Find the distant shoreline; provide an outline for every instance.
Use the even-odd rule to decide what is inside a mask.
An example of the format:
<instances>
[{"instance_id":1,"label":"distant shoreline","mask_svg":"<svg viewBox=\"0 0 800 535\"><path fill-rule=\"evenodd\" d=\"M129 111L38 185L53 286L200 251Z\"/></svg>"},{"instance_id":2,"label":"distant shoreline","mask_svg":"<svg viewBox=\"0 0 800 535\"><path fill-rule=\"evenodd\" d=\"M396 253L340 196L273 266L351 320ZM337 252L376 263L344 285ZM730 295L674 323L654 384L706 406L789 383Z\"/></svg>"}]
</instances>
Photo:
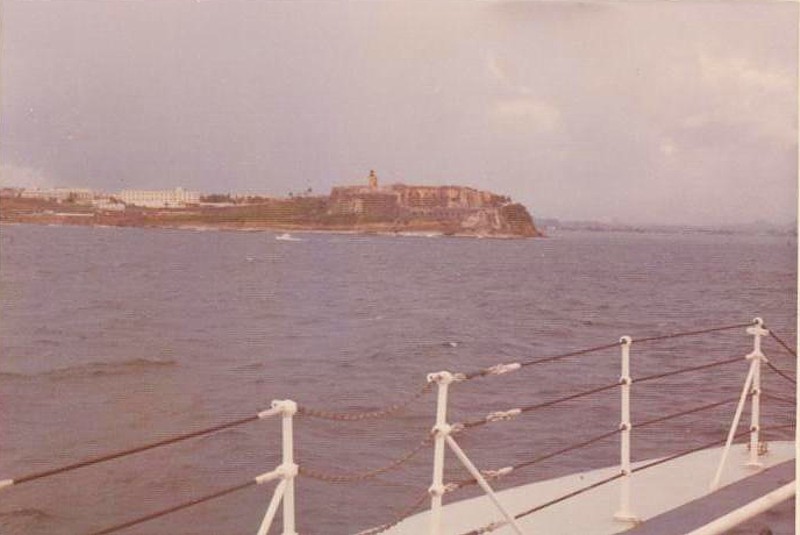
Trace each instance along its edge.
<instances>
[{"instance_id":1,"label":"distant shoreline","mask_svg":"<svg viewBox=\"0 0 800 535\"><path fill-rule=\"evenodd\" d=\"M485 235L469 233L447 233L433 230L429 231L406 231L370 230L328 228L328 229L287 226L283 227L264 227L197 225L120 225L71 221L25 220L0 219L0 227L7 226L77 227L107 229L175 230L200 233L208 232L253 233L284 234L292 233L301 234L331 234L361 236L405 237L430 238L453 238L511 240L523 240L529 237L510 234L489 234ZM545 234L537 237L547 237Z\"/></svg>"},{"instance_id":2,"label":"distant shoreline","mask_svg":"<svg viewBox=\"0 0 800 535\"><path fill-rule=\"evenodd\" d=\"M60 222L36 220L25 221L6 219L0 219L0 227L9 226L23 226L72 227L136 229L155 230L174 230L203 233L208 232L260 233L277 234L287 233L308 234L328 234L365 236L436 238L466 238L473 239L518 240L526 238L516 235L479 235L468 233L444 233L440 231L407 231L365 230L337 228L320 229L292 226L256 227L199 225L116 225L69 221ZM600 226L592 227L580 225L573 226L568 223L557 227L544 227L539 237L551 238L558 234L577 232L607 234L617 233L651 235L686 235L748 236L797 239L797 233L788 230L768 229L736 229L680 226Z\"/></svg>"},{"instance_id":3,"label":"distant shoreline","mask_svg":"<svg viewBox=\"0 0 800 535\"><path fill-rule=\"evenodd\" d=\"M229 205L202 204L165 208L150 208L118 203L102 207L85 202L72 202L14 197L0 198L0 221L52 225L183 229L201 231L213 230L299 232L325 232L391 235L438 235L460 237L515 239L541 237L527 210L502 198L491 200L498 206L474 207L424 207L417 210L401 206L384 206L367 194L349 197L340 192L344 199L332 200L328 197L302 197ZM355 212L348 211L353 204ZM388 199L396 198L386 193Z\"/></svg>"}]
</instances>

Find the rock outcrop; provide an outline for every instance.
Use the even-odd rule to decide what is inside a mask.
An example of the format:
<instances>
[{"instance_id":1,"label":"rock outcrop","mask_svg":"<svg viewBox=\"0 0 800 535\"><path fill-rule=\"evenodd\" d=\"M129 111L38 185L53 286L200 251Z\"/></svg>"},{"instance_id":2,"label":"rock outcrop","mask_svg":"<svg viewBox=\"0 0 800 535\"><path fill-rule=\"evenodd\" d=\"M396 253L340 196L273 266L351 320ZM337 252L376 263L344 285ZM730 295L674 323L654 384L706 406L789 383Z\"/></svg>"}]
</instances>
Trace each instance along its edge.
<instances>
[{"instance_id":1,"label":"rock outcrop","mask_svg":"<svg viewBox=\"0 0 800 535\"><path fill-rule=\"evenodd\" d=\"M439 230L446 234L489 235L504 235L526 237L541 236L526 208L520 204L511 202L508 197L463 186L417 186L402 184L379 186L377 177L373 170L370 174L367 186L346 186L333 188L328 203L327 215L332 218L349 216L354 223L367 224L390 224L395 231L412 230Z\"/></svg>"}]
</instances>

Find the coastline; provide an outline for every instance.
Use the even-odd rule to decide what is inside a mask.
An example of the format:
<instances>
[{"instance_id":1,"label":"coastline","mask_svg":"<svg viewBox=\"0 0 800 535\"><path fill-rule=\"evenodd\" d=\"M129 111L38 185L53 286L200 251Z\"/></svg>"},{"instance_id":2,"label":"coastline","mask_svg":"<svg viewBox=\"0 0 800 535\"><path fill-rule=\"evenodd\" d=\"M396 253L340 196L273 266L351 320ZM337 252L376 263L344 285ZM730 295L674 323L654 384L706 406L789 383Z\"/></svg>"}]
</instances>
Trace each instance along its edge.
<instances>
[{"instance_id":1,"label":"coastline","mask_svg":"<svg viewBox=\"0 0 800 535\"><path fill-rule=\"evenodd\" d=\"M223 232L280 234L285 233L308 234L328 234L362 236L374 236L420 238L456 238L479 239L508 240L521 240L531 238L527 236L503 233L484 234L465 232L446 232L439 230L410 230L396 231L381 229L362 228L358 229L338 228L313 228L289 225L277 226L217 225L168 225L154 225L150 224L134 225L98 223L76 220L47 220L38 218L29 220L0 219L0 228L7 226L20 226L24 225L54 227L80 227L117 229L132 228L151 230L176 230L192 232ZM541 233L535 238L548 238L546 234Z\"/></svg>"}]
</instances>

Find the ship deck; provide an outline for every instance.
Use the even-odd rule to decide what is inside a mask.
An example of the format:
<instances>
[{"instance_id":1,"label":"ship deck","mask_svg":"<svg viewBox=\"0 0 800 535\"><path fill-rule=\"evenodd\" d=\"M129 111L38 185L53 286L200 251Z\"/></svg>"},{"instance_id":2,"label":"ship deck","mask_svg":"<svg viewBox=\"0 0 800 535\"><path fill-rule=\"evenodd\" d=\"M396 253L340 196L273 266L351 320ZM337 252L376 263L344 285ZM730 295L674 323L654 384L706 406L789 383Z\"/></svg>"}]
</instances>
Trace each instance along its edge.
<instances>
[{"instance_id":1,"label":"ship deck","mask_svg":"<svg viewBox=\"0 0 800 535\"><path fill-rule=\"evenodd\" d=\"M519 519L519 526L526 534L545 533L549 535L608 535L629 531L638 535L663 535L689 532L793 479L794 442L783 441L769 443L769 451L760 458L765 466L759 469L746 466L748 455L745 444L737 444L732 450L718 491L711 493L709 489L723 448L706 449L633 474L631 482L632 511L641 522L637 523L615 520L613 516L618 509L620 496L620 480L616 480ZM618 465L515 487L497 492L500 502L514 515L608 478L620 471ZM486 495L448 504L443 509L443 534L459 535L475 531L494 521L502 521L503 517ZM408 518L386 532L395 535L417 535L428 532L429 515L427 511ZM515 533L508 525L494 529L492 533L502 535Z\"/></svg>"}]
</instances>

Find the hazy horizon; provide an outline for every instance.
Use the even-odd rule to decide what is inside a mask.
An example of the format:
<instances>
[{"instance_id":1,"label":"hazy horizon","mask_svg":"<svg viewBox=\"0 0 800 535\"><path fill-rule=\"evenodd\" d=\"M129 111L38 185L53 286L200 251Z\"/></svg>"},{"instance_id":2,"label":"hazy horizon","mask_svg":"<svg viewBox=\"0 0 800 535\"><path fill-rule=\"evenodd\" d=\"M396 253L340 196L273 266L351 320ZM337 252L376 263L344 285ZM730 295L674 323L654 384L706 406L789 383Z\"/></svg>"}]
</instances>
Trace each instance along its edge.
<instances>
[{"instance_id":1,"label":"hazy horizon","mask_svg":"<svg viewBox=\"0 0 800 535\"><path fill-rule=\"evenodd\" d=\"M209 193L259 193L281 197L310 188L326 195L333 185L361 183L374 168L383 183L456 184L502 193L527 206L535 218L613 221L642 224L727 225L762 220L782 225L797 219L798 5L793 2L501 2L250 2L238 1L38 2L7 0L2 4L0 159L3 185L90 188L109 191L182 187Z\"/></svg>"}]
</instances>

